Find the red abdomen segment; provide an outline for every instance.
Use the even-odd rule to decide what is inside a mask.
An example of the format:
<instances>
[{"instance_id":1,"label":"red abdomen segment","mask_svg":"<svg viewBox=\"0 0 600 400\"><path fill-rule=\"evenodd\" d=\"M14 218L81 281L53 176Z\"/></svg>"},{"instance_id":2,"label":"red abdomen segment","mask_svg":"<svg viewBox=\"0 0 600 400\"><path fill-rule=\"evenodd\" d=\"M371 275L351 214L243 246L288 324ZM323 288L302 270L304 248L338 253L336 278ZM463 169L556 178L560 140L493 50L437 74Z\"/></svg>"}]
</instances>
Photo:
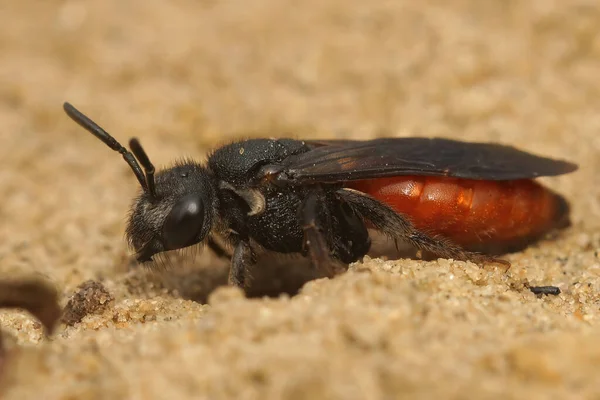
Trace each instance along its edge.
<instances>
[{"instance_id":1,"label":"red abdomen segment","mask_svg":"<svg viewBox=\"0 0 600 400\"><path fill-rule=\"evenodd\" d=\"M568 224L568 205L563 198L532 180L502 181L492 181L439 177L411 176L388 177L349 183L348 187L365 193L387 204L408 218L418 230L434 235L439 235L447 238L464 247L470 248L489 245L496 246L518 246L522 243L535 239L552 229Z\"/></svg>"}]
</instances>

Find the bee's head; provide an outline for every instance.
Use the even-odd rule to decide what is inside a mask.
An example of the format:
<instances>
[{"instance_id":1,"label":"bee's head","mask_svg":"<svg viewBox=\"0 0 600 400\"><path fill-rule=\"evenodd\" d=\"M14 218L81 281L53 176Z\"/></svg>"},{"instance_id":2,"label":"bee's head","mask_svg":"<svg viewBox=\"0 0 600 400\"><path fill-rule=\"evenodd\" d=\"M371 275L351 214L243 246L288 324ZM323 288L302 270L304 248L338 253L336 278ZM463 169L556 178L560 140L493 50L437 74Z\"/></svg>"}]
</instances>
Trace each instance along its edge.
<instances>
[{"instance_id":1,"label":"bee's head","mask_svg":"<svg viewBox=\"0 0 600 400\"><path fill-rule=\"evenodd\" d=\"M199 243L204 240L215 223L218 206L217 202L216 185L210 173L199 164L189 161L178 164L171 168L155 173L154 167L137 139L130 139L131 153L99 126L68 103L64 103L64 109L71 118L114 150L120 153L136 175L142 189L133 206L126 230L126 235L129 243L135 251L138 262L152 261L152 256L167 251L185 248Z\"/></svg>"},{"instance_id":2,"label":"bee's head","mask_svg":"<svg viewBox=\"0 0 600 400\"><path fill-rule=\"evenodd\" d=\"M139 262L151 261L153 255L166 251L185 248L199 243L204 240L211 229L216 218L217 202L216 190L211 176L204 167L192 162L187 162L159 172L156 177L154 196L147 190L141 192L135 201L131 211L126 231L127 238L130 244L135 251Z\"/></svg>"}]
</instances>

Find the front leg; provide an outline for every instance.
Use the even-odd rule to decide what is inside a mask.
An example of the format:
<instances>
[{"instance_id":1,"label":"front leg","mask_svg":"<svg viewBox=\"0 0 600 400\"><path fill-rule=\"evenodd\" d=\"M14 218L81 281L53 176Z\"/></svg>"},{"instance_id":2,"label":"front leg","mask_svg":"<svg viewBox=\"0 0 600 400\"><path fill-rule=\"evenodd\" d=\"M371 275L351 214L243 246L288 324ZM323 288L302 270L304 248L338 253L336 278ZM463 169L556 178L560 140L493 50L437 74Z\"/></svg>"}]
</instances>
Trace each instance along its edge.
<instances>
[{"instance_id":1,"label":"front leg","mask_svg":"<svg viewBox=\"0 0 600 400\"><path fill-rule=\"evenodd\" d=\"M230 285L244 288L248 282L250 277L248 271L248 270L256 261L255 255L247 239L241 239L236 243L231 260L228 282Z\"/></svg>"},{"instance_id":2,"label":"front leg","mask_svg":"<svg viewBox=\"0 0 600 400\"><path fill-rule=\"evenodd\" d=\"M210 250L219 258L225 258L230 259L232 258L232 254L212 236L209 236L206 243Z\"/></svg>"},{"instance_id":3,"label":"front leg","mask_svg":"<svg viewBox=\"0 0 600 400\"><path fill-rule=\"evenodd\" d=\"M303 242L304 251L307 252L312 262L313 268L330 278L336 275L339 268L331 257L331 250L322 229L331 228L331 222L326 227L321 220L323 216L330 220L328 211L326 198L321 191L315 191L308 194L301 207L300 213L301 223L304 235Z\"/></svg>"}]
</instances>

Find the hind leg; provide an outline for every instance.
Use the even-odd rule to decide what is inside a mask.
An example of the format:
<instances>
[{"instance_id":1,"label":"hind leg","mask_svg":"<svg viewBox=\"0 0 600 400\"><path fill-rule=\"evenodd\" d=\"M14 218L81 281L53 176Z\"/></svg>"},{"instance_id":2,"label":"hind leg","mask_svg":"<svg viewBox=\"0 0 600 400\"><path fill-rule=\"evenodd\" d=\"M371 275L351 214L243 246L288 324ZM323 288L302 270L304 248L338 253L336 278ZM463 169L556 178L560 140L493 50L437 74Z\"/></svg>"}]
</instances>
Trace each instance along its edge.
<instances>
[{"instance_id":1,"label":"hind leg","mask_svg":"<svg viewBox=\"0 0 600 400\"><path fill-rule=\"evenodd\" d=\"M370 221L376 228L388 236L393 239L405 240L418 249L426 251L436 255L438 257L466 261L471 261L478 264L495 263L510 266L510 262L475 252L470 252L444 238L431 236L424 233L416 229L408 219L388 206L365 194L352 189L341 189L336 193L346 201L360 214L366 219Z\"/></svg>"}]
</instances>

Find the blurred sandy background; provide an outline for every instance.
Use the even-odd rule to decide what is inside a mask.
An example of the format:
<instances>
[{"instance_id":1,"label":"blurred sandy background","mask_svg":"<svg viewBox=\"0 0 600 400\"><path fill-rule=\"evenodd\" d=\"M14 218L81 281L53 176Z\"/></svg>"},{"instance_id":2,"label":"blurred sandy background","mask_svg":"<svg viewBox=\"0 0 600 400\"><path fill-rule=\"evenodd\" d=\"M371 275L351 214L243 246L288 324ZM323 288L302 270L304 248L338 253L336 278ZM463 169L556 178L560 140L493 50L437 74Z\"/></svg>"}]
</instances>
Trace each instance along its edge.
<instances>
[{"instance_id":1,"label":"blurred sandy background","mask_svg":"<svg viewBox=\"0 0 600 400\"><path fill-rule=\"evenodd\" d=\"M131 1L4 1L0 3L0 277L41 273L60 288L64 304L77 285L88 279L101 280L115 298L107 310L44 340L39 325L26 314L1 311L0 324L12 351L7 374L2 381L3 399L254 399L531 398L598 398L600 394L600 278L600 1L553 0L353 1L211 0ZM211 290L224 280L224 266L208 254L176 264L169 273L151 274L131 263L123 238L126 211L137 188L134 176L120 157L73 123L61 111L67 99L124 142L133 134L140 137L155 164L165 165L182 156L203 157L212 147L234 138L254 136L354 137L419 135L502 142L548 156L568 158L581 164L578 173L543 181L568 197L573 206L574 227L509 258L514 264L509 271L444 260L436 262L366 260L335 280L309 282L296 297L247 300L234 289ZM559 285L562 295L538 299L525 285ZM273 277L269 281L276 289L286 285Z\"/></svg>"}]
</instances>

